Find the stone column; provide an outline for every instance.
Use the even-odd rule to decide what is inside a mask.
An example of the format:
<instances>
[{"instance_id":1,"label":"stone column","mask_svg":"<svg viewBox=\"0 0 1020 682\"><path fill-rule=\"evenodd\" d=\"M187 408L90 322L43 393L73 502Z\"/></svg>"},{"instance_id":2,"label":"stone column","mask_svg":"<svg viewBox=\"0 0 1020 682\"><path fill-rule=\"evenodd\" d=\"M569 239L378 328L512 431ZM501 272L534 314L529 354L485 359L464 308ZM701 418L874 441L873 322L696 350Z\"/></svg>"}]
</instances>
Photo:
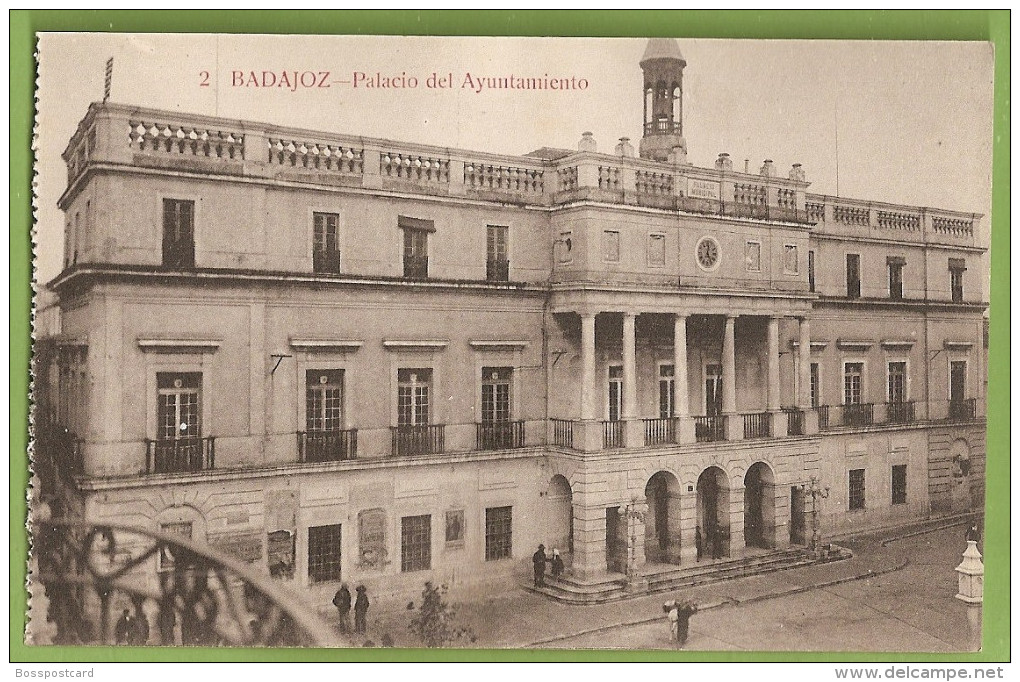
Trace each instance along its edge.
<instances>
[{"instance_id":1,"label":"stone column","mask_svg":"<svg viewBox=\"0 0 1020 682\"><path fill-rule=\"evenodd\" d=\"M677 418L677 443L683 443L694 442L695 438L693 421L690 416L688 371L687 348L687 325L688 315L679 312L674 319L674 409L673 416Z\"/></svg>"},{"instance_id":2,"label":"stone column","mask_svg":"<svg viewBox=\"0 0 1020 682\"><path fill-rule=\"evenodd\" d=\"M730 532L730 548L729 557L738 558L742 556L745 547L744 532L744 498L745 490L743 486L731 488L729 492L730 508L729 512Z\"/></svg>"},{"instance_id":3,"label":"stone column","mask_svg":"<svg viewBox=\"0 0 1020 682\"><path fill-rule=\"evenodd\" d=\"M624 445L629 448L643 446L643 433L642 426L637 414L637 401L636 342L635 335L636 313L626 312L623 315L623 332L622 339L623 381L622 412L621 417L624 421Z\"/></svg>"},{"instance_id":4,"label":"stone column","mask_svg":"<svg viewBox=\"0 0 1020 682\"><path fill-rule=\"evenodd\" d=\"M810 378L811 352L810 329L810 319L806 316L799 319L799 346L798 350L799 366L799 393L797 404L804 413L804 435L818 433L818 418L817 411L812 408Z\"/></svg>"},{"instance_id":5,"label":"stone column","mask_svg":"<svg viewBox=\"0 0 1020 682\"><path fill-rule=\"evenodd\" d=\"M735 348L735 326L736 316L727 315L725 319L725 325L722 354L723 410L725 417L725 435L727 440L739 440L743 438L743 421L737 413L735 395L736 397Z\"/></svg>"},{"instance_id":6,"label":"stone column","mask_svg":"<svg viewBox=\"0 0 1020 682\"><path fill-rule=\"evenodd\" d=\"M785 437L787 433L787 423L786 416L781 410L780 358L779 349L780 323L782 319L778 316L771 316L769 320L767 346L768 359L767 366L767 407L772 424L772 436L777 437Z\"/></svg>"},{"instance_id":7,"label":"stone column","mask_svg":"<svg viewBox=\"0 0 1020 682\"><path fill-rule=\"evenodd\" d=\"M573 508L574 522L574 548L572 568L573 574L582 581L591 580L597 576L606 573L606 537L605 508L575 504Z\"/></svg>"},{"instance_id":8,"label":"stone column","mask_svg":"<svg viewBox=\"0 0 1020 682\"><path fill-rule=\"evenodd\" d=\"M688 491L685 486L681 493L680 503L681 507L681 516L680 531L681 535L680 552L680 565L685 567L694 566L697 562L696 530L697 526L697 494L695 490Z\"/></svg>"},{"instance_id":9,"label":"stone column","mask_svg":"<svg viewBox=\"0 0 1020 682\"><path fill-rule=\"evenodd\" d=\"M582 359L581 394L581 420L594 420L596 416L596 393L594 384L595 374L595 324L596 316L592 313L581 313L581 355Z\"/></svg>"}]
</instances>

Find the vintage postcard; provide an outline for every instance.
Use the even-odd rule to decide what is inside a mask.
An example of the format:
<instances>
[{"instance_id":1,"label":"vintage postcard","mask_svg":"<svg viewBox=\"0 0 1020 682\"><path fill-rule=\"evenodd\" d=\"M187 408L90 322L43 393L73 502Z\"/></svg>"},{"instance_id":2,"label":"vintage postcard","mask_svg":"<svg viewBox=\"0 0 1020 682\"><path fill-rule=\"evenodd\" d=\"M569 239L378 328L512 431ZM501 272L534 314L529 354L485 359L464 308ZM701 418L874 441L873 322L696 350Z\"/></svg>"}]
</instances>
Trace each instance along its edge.
<instances>
[{"instance_id":1,"label":"vintage postcard","mask_svg":"<svg viewBox=\"0 0 1020 682\"><path fill-rule=\"evenodd\" d=\"M28 643L35 645L418 647L834 652L973 652L981 648L991 230L992 46L982 42L927 42L70 33L38 35L32 533Z\"/></svg>"}]
</instances>

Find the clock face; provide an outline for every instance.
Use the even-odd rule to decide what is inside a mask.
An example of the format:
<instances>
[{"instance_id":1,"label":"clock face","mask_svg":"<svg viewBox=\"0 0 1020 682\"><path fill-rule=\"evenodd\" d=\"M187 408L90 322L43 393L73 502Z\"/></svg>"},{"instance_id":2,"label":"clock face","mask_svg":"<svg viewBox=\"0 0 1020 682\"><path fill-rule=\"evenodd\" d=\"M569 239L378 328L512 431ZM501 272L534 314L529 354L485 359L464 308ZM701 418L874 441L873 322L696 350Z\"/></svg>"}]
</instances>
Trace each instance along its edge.
<instances>
[{"instance_id":1,"label":"clock face","mask_svg":"<svg viewBox=\"0 0 1020 682\"><path fill-rule=\"evenodd\" d=\"M696 248L696 256L699 266L706 270L713 270L718 267L720 258L720 251L718 242L714 238L706 236L699 241Z\"/></svg>"}]
</instances>

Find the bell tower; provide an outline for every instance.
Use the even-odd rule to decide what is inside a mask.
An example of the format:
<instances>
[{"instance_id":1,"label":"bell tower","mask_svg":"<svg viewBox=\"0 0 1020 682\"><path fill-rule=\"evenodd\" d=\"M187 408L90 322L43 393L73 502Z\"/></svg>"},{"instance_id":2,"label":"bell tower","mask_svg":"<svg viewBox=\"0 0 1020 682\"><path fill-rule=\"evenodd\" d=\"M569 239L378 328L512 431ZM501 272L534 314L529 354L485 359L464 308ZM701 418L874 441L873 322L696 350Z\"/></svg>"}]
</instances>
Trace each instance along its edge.
<instances>
[{"instance_id":1,"label":"bell tower","mask_svg":"<svg viewBox=\"0 0 1020 682\"><path fill-rule=\"evenodd\" d=\"M640 63L643 74L643 91L644 105L643 136L640 143L640 157L649 159L685 163L687 150L683 132L683 72L686 62L675 39L669 38L654 38L649 41Z\"/></svg>"}]
</instances>

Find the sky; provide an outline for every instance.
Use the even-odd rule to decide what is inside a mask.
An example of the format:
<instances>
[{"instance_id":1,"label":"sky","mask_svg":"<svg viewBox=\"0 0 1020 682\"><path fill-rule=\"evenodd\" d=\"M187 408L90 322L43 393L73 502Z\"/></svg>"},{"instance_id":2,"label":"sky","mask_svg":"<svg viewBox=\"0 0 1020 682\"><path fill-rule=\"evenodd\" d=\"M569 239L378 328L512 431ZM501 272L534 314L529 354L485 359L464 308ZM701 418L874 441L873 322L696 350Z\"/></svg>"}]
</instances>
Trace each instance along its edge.
<instances>
[{"instance_id":1,"label":"sky","mask_svg":"<svg viewBox=\"0 0 1020 682\"><path fill-rule=\"evenodd\" d=\"M521 154L544 146L575 149L583 131L592 131L600 152L612 153L618 138L628 136L636 148L642 132L641 60L645 39L488 38L50 33L40 35L37 123L37 281L48 282L61 268L63 219L55 204L66 185L66 168L60 155L91 102L103 99L105 60L114 56L112 102L317 130L507 154ZM739 171L747 158L754 173L768 157L784 177L793 163L804 164L810 192L987 214L991 204L992 116L992 45L972 42L784 41L679 39L687 65L684 74L684 129L690 163L711 168L719 152L729 153ZM463 87L466 74L487 77L517 76L571 78L587 87L554 91L475 90ZM291 88L250 86L251 73L312 72L331 87ZM431 74L452 74L451 88L427 87ZM417 87L367 87L379 75L400 86L417 77ZM981 221L984 240L990 221Z\"/></svg>"}]
</instances>

